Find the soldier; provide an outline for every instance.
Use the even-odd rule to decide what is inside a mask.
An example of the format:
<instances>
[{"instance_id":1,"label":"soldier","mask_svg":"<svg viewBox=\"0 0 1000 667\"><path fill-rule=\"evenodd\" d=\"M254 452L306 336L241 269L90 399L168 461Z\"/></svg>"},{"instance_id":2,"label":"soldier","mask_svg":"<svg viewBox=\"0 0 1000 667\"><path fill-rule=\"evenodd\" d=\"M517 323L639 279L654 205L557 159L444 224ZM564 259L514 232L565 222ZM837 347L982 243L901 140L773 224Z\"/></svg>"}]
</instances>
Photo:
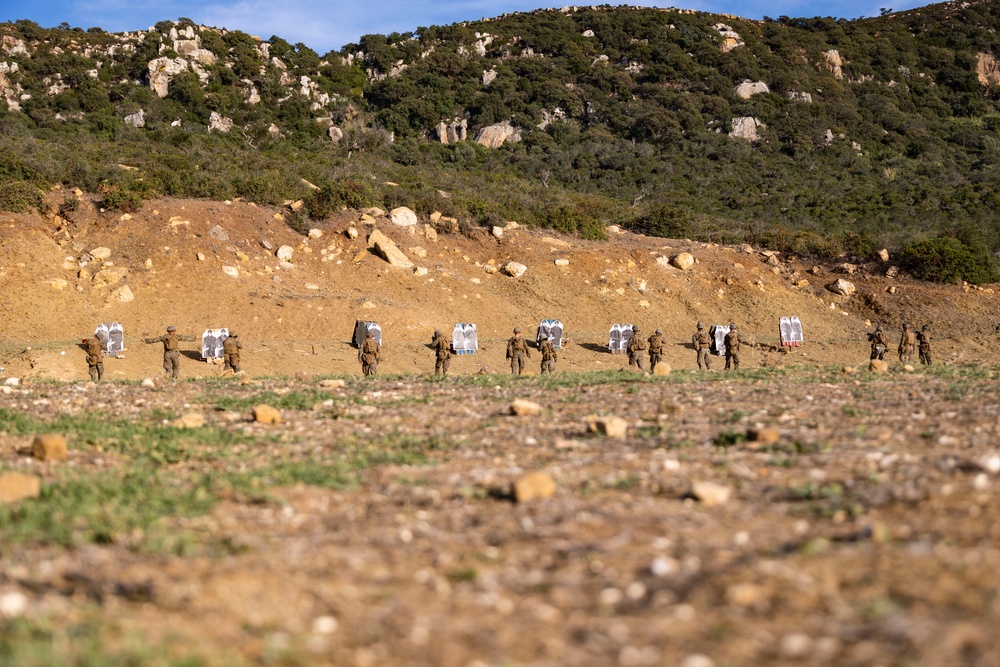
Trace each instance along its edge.
<instances>
[{"instance_id":1,"label":"soldier","mask_svg":"<svg viewBox=\"0 0 1000 667\"><path fill-rule=\"evenodd\" d=\"M900 341L898 348L898 354L901 363L908 363L913 354L916 341L916 336L910 329L910 324L904 323Z\"/></svg>"},{"instance_id":2,"label":"soldier","mask_svg":"<svg viewBox=\"0 0 1000 667\"><path fill-rule=\"evenodd\" d=\"M375 339L373 333L369 330L364 341L359 349L358 359L362 366L364 376L374 376L377 372L377 368L380 357L380 345Z\"/></svg>"},{"instance_id":3,"label":"soldier","mask_svg":"<svg viewBox=\"0 0 1000 667\"><path fill-rule=\"evenodd\" d=\"M240 373L240 350L243 348L241 342L237 340L238 334L234 332L230 332L223 344L224 366L224 370L229 369L236 373Z\"/></svg>"},{"instance_id":4,"label":"soldier","mask_svg":"<svg viewBox=\"0 0 1000 667\"><path fill-rule=\"evenodd\" d=\"M693 336L692 341L697 354L697 362L699 369L711 370L711 357L710 353L711 341L711 337L703 323L700 320L697 324L697 331Z\"/></svg>"},{"instance_id":5,"label":"soldier","mask_svg":"<svg viewBox=\"0 0 1000 667\"><path fill-rule=\"evenodd\" d=\"M732 369L739 370L740 364L740 347L741 341L739 335L737 326L731 323L730 330L725 336L726 354L726 360L725 369L728 370Z\"/></svg>"},{"instance_id":6,"label":"soldier","mask_svg":"<svg viewBox=\"0 0 1000 667\"><path fill-rule=\"evenodd\" d=\"M553 341L555 337L551 336L541 341L539 345L539 349L541 354L541 374L554 372L555 368L555 363L557 359L557 353Z\"/></svg>"},{"instance_id":7,"label":"soldier","mask_svg":"<svg viewBox=\"0 0 1000 667\"><path fill-rule=\"evenodd\" d=\"M511 373L520 375L523 372L526 365L526 358L530 360L530 353L522 336L520 326L513 329L514 336L508 340L506 354L506 358L510 360L511 364Z\"/></svg>"},{"instance_id":8,"label":"soldier","mask_svg":"<svg viewBox=\"0 0 1000 667\"><path fill-rule=\"evenodd\" d=\"M655 370L656 365L662 360L663 340L662 330L658 328L647 340L649 347L650 370Z\"/></svg>"},{"instance_id":9,"label":"soldier","mask_svg":"<svg viewBox=\"0 0 1000 667\"><path fill-rule=\"evenodd\" d=\"M925 324L917 335L919 358L921 362L926 365L931 365L931 337L928 323Z\"/></svg>"},{"instance_id":10,"label":"soldier","mask_svg":"<svg viewBox=\"0 0 1000 667\"><path fill-rule=\"evenodd\" d=\"M888 347L888 340L879 324L873 333L868 334L868 339L871 344L871 360L883 360L886 351Z\"/></svg>"},{"instance_id":11,"label":"soldier","mask_svg":"<svg viewBox=\"0 0 1000 667\"><path fill-rule=\"evenodd\" d=\"M436 359L435 368L435 375L447 376L450 363L451 352L451 346L441 330L435 330L432 339L432 348L435 352Z\"/></svg>"},{"instance_id":12,"label":"soldier","mask_svg":"<svg viewBox=\"0 0 1000 667\"><path fill-rule=\"evenodd\" d=\"M172 325L167 327L167 334L153 338L145 338L144 342L148 344L158 343L162 343L164 347L163 367L166 374L172 378L177 379L179 372L179 341L192 341L196 340L194 336L181 336L176 333L176 326Z\"/></svg>"},{"instance_id":13,"label":"soldier","mask_svg":"<svg viewBox=\"0 0 1000 667\"><path fill-rule=\"evenodd\" d=\"M93 382L99 382L103 377L104 372L103 359L103 354L105 347L105 342L102 333L97 333L91 338L87 339L86 347L88 368L90 377Z\"/></svg>"},{"instance_id":14,"label":"soldier","mask_svg":"<svg viewBox=\"0 0 1000 667\"><path fill-rule=\"evenodd\" d=\"M638 335L640 330L638 326L633 326L632 330L633 334L628 343L626 350L628 354L630 368L636 368L641 371L645 371L645 355L643 354L647 347L647 342Z\"/></svg>"}]
</instances>

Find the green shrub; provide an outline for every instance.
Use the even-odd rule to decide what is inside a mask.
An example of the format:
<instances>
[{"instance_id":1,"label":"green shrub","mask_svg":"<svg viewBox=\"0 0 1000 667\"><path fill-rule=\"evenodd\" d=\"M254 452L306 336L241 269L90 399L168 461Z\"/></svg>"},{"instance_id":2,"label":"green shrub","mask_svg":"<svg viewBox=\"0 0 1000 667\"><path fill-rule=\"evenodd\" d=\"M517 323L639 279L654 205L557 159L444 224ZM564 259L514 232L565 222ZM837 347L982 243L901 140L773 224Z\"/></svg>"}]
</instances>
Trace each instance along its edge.
<instances>
[{"instance_id":1,"label":"green shrub","mask_svg":"<svg viewBox=\"0 0 1000 667\"><path fill-rule=\"evenodd\" d=\"M7 181L0 184L0 210L17 213L25 213L32 210L40 210L43 203L41 191L34 184L24 181Z\"/></svg>"},{"instance_id":2,"label":"green shrub","mask_svg":"<svg viewBox=\"0 0 1000 667\"><path fill-rule=\"evenodd\" d=\"M905 248L900 255L901 266L916 277L925 280L944 283L958 283L965 281L975 284L996 281L998 276L994 260L985 248L977 246L970 246L953 237L942 237L915 242Z\"/></svg>"},{"instance_id":3,"label":"green shrub","mask_svg":"<svg viewBox=\"0 0 1000 667\"><path fill-rule=\"evenodd\" d=\"M605 224L591 215L583 205L561 205L549 209L545 215L545 225L563 233L575 233L586 239L607 239Z\"/></svg>"},{"instance_id":4,"label":"green shrub","mask_svg":"<svg viewBox=\"0 0 1000 667\"><path fill-rule=\"evenodd\" d=\"M328 183L312 194L306 201L306 208L310 217L316 220L326 219L344 207L358 209L374 206L376 196L371 186L365 183L351 180L334 183Z\"/></svg>"}]
</instances>

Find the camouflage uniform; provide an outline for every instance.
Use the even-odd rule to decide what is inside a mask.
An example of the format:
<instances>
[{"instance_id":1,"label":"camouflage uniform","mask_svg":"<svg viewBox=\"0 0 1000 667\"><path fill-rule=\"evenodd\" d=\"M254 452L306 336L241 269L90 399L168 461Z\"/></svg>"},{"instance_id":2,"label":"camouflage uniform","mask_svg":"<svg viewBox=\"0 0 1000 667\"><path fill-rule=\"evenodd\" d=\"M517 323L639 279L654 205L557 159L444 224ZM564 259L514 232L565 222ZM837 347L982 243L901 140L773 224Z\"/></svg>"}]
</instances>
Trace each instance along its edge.
<instances>
[{"instance_id":1,"label":"camouflage uniform","mask_svg":"<svg viewBox=\"0 0 1000 667\"><path fill-rule=\"evenodd\" d=\"M162 343L164 347L163 367L166 374L173 378L177 378L179 374L179 341L192 341L196 340L194 336L183 336L176 334L176 327L172 325L167 328L167 334L153 338L145 338L144 342L148 344L158 343Z\"/></svg>"},{"instance_id":2,"label":"camouflage uniform","mask_svg":"<svg viewBox=\"0 0 1000 667\"><path fill-rule=\"evenodd\" d=\"M877 326L874 332L867 336L871 344L871 360L882 360L888 347L888 341L880 326Z\"/></svg>"},{"instance_id":3,"label":"camouflage uniform","mask_svg":"<svg viewBox=\"0 0 1000 667\"><path fill-rule=\"evenodd\" d=\"M698 322L697 331L693 336L692 341L697 354L697 362L699 369L711 370L711 358L710 351L712 339L702 322Z\"/></svg>"},{"instance_id":4,"label":"camouflage uniform","mask_svg":"<svg viewBox=\"0 0 1000 667\"><path fill-rule=\"evenodd\" d=\"M93 382L98 382L103 378L104 370L103 362L104 342L100 337L95 335L94 337L88 339L86 344L88 368L90 377Z\"/></svg>"},{"instance_id":5,"label":"camouflage uniform","mask_svg":"<svg viewBox=\"0 0 1000 667\"><path fill-rule=\"evenodd\" d=\"M446 377L449 369L451 354L451 345L440 330L435 330L432 340L432 348L435 352L436 359L435 368L435 375L439 374Z\"/></svg>"},{"instance_id":6,"label":"camouflage uniform","mask_svg":"<svg viewBox=\"0 0 1000 667\"><path fill-rule=\"evenodd\" d=\"M540 342L539 347L541 355L541 374L555 372L555 363L557 359L557 354L552 337L550 337Z\"/></svg>"},{"instance_id":7,"label":"camouflage uniform","mask_svg":"<svg viewBox=\"0 0 1000 667\"><path fill-rule=\"evenodd\" d=\"M656 365L662 360L663 342L662 330L657 328L653 335L648 338L650 368L655 369Z\"/></svg>"},{"instance_id":8,"label":"camouflage uniform","mask_svg":"<svg viewBox=\"0 0 1000 667\"><path fill-rule=\"evenodd\" d=\"M908 363L913 354L916 342L916 337L910 329L909 324L904 324L898 349L899 358L901 363Z\"/></svg>"},{"instance_id":9,"label":"camouflage uniform","mask_svg":"<svg viewBox=\"0 0 1000 667\"><path fill-rule=\"evenodd\" d=\"M380 357L380 345L375 339L372 333L368 332L365 340L359 350L358 358L362 365L362 369L364 376L371 376L377 374L377 368Z\"/></svg>"},{"instance_id":10,"label":"camouflage uniform","mask_svg":"<svg viewBox=\"0 0 1000 667\"><path fill-rule=\"evenodd\" d=\"M520 328L515 328L513 337L508 340L506 354L506 358L511 361L511 374L519 374L523 373L526 363L526 359L530 359L530 353L522 336Z\"/></svg>"},{"instance_id":11,"label":"camouflage uniform","mask_svg":"<svg viewBox=\"0 0 1000 667\"><path fill-rule=\"evenodd\" d=\"M725 370L733 369L738 370L740 366L740 346L741 342L736 325L731 325L730 330L725 336L726 354L726 359Z\"/></svg>"},{"instance_id":12,"label":"camouflage uniform","mask_svg":"<svg viewBox=\"0 0 1000 667\"><path fill-rule=\"evenodd\" d=\"M642 353L646 351L647 343L638 335L639 331L639 327L633 327L633 334L628 343L626 350L628 355L630 368L637 368L638 370L645 371L645 355Z\"/></svg>"},{"instance_id":13,"label":"camouflage uniform","mask_svg":"<svg viewBox=\"0 0 1000 667\"><path fill-rule=\"evenodd\" d=\"M231 332L223 344L224 366L224 370L229 369L236 373L240 372L240 351L242 347L241 342L237 340L238 334Z\"/></svg>"},{"instance_id":14,"label":"camouflage uniform","mask_svg":"<svg viewBox=\"0 0 1000 667\"><path fill-rule=\"evenodd\" d=\"M931 337L929 327L926 323L916 335L918 343L919 358L921 362L926 365L931 365Z\"/></svg>"}]
</instances>

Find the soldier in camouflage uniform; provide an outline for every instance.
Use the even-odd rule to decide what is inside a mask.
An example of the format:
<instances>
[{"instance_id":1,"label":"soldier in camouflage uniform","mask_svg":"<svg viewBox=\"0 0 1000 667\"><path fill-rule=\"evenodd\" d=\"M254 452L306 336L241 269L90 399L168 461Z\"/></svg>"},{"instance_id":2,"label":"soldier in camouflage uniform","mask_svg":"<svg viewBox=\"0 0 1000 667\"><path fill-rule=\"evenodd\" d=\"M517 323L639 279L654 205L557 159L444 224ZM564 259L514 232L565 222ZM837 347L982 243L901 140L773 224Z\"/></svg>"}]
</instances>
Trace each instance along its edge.
<instances>
[{"instance_id":1,"label":"soldier in camouflage uniform","mask_svg":"<svg viewBox=\"0 0 1000 667\"><path fill-rule=\"evenodd\" d=\"M102 334L98 333L91 338L87 339L86 347L88 368L90 377L93 382L99 382L103 377L104 372L103 359L103 354L105 347L105 343Z\"/></svg>"},{"instance_id":2,"label":"soldier in camouflage uniform","mask_svg":"<svg viewBox=\"0 0 1000 667\"><path fill-rule=\"evenodd\" d=\"M919 358L921 362L926 365L931 365L931 338L929 324L924 324L920 332L916 334L918 344Z\"/></svg>"},{"instance_id":3,"label":"soldier in camouflage uniform","mask_svg":"<svg viewBox=\"0 0 1000 667\"><path fill-rule=\"evenodd\" d=\"M650 369L655 370L656 365L662 360L663 344L663 337L662 330L658 328L647 340L649 348Z\"/></svg>"},{"instance_id":4,"label":"soldier in camouflage uniform","mask_svg":"<svg viewBox=\"0 0 1000 667\"><path fill-rule=\"evenodd\" d=\"M554 372L555 368L555 363L557 359L557 353L553 342L554 336L550 336L539 343L539 348L541 355L541 374Z\"/></svg>"},{"instance_id":5,"label":"soldier in camouflage uniform","mask_svg":"<svg viewBox=\"0 0 1000 667\"><path fill-rule=\"evenodd\" d=\"M176 334L176 326L172 325L167 327L167 334L153 338L145 338L144 342L148 344L162 343L164 348L163 366L166 374L170 377L176 379L179 374L179 341L193 341L197 339L193 336L184 336Z\"/></svg>"},{"instance_id":6,"label":"soldier in camouflage uniform","mask_svg":"<svg viewBox=\"0 0 1000 667\"><path fill-rule=\"evenodd\" d=\"M900 341L898 348L898 354L901 363L908 363L911 358L915 348L916 340L916 336L911 330L909 324L904 323Z\"/></svg>"},{"instance_id":7,"label":"soldier in camouflage uniform","mask_svg":"<svg viewBox=\"0 0 1000 667\"><path fill-rule=\"evenodd\" d=\"M871 344L871 360L883 360L884 355L888 348L888 340L879 324L873 333L868 334L868 339Z\"/></svg>"},{"instance_id":8,"label":"soldier in camouflage uniform","mask_svg":"<svg viewBox=\"0 0 1000 667\"><path fill-rule=\"evenodd\" d=\"M452 351L450 343L446 338L441 330L435 330L432 340L432 348L435 352L436 361L435 366L435 375L447 376Z\"/></svg>"},{"instance_id":9,"label":"soldier in camouflage uniform","mask_svg":"<svg viewBox=\"0 0 1000 667\"><path fill-rule=\"evenodd\" d=\"M515 327L513 331L514 335L508 341L506 353L506 358L510 360L511 364L511 373L520 375L524 371L526 364L526 359L530 359L530 353L523 338L519 327Z\"/></svg>"},{"instance_id":10,"label":"soldier in camouflage uniform","mask_svg":"<svg viewBox=\"0 0 1000 667\"><path fill-rule=\"evenodd\" d=\"M236 373L240 372L240 364L242 344L238 339L238 334L234 332L230 332L223 344L224 366L224 370L229 369Z\"/></svg>"},{"instance_id":11,"label":"soldier in camouflage uniform","mask_svg":"<svg viewBox=\"0 0 1000 667\"><path fill-rule=\"evenodd\" d=\"M735 324L730 324L730 331L725 335L726 355L726 360L725 369L739 370L740 364L740 350L741 340L739 336L738 329Z\"/></svg>"},{"instance_id":12,"label":"soldier in camouflage uniform","mask_svg":"<svg viewBox=\"0 0 1000 667\"><path fill-rule=\"evenodd\" d=\"M648 344L638 335L640 330L638 326L633 326L632 330L633 334L628 343L626 350L628 355L630 368L636 368L641 371L645 371L645 353Z\"/></svg>"},{"instance_id":13,"label":"soldier in camouflage uniform","mask_svg":"<svg viewBox=\"0 0 1000 667\"><path fill-rule=\"evenodd\" d=\"M374 376L377 372L377 368L380 357L380 344L376 341L372 332L368 331L364 341L359 349L358 360L362 365L362 369L364 376Z\"/></svg>"},{"instance_id":14,"label":"soldier in camouflage uniform","mask_svg":"<svg viewBox=\"0 0 1000 667\"><path fill-rule=\"evenodd\" d=\"M697 324L697 331L693 336L692 341L697 354L697 362L699 369L711 370L711 358L710 351L712 339L703 323L700 320Z\"/></svg>"}]
</instances>

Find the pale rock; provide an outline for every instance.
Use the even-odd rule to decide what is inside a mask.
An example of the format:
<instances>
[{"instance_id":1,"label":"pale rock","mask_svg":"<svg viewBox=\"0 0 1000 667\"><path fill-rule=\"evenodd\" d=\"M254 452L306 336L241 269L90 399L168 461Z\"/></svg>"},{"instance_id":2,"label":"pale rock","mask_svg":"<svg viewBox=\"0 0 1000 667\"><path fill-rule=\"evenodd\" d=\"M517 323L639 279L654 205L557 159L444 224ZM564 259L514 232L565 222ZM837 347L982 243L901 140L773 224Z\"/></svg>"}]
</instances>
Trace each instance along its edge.
<instances>
[{"instance_id":1,"label":"pale rock","mask_svg":"<svg viewBox=\"0 0 1000 667\"><path fill-rule=\"evenodd\" d=\"M196 257L197 261L201 262L205 261L205 257L204 253L198 252L200 253L196 253Z\"/></svg>"},{"instance_id":2,"label":"pale rock","mask_svg":"<svg viewBox=\"0 0 1000 667\"><path fill-rule=\"evenodd\" d=\"M418 258L422 259L426 258L427 254L427 250L420 246L414 246L407 249L410 253L410 254Z\"/></svg>"},{"instance_id":3,"label":"pale rock","mask_svg":"<svg viewBox=\"0 0 1000 667\"><path fill-rule=\"evenodd\" d=\"M813 640L807 635L803 633L791 633L782 637L779 646L779 651L782 657L789 659L800 659L807 658L812 651L813 647Z\"/></svg>"},{"instance_id":4,"label":"pale rock","mask_svg":"<svg viewBox=\"0 0 1000 667\"><path fill-rule=\"evenodd\" d=\"M126 278L129 272L127 267L108 266L95 274L92 281L95 286L112 285L117 284Z\"/></svg>"},{"instance_id":5,"label":"pale rock","mask_svg":"<svg viewBox=\"0 0 1000 667\"><path fill-rule=\"evenodd\" d=\"M334 143L339 143L343 139L344 135L343 130L335 126L332 126L327 129L327 134L329 139Z\"/></svg>"},{"instance_id":6,"label":"pale rock","mask_svg":"<svg viewBox=\"0 0 1000 667\"><path fill-rule=\"evenodd\" d=\"M374 248L375 252L392 266L399 268L410 269L414 268L413 262L407 258L405 254L397 247L395 243L379 230L375 228L368 238L368 244Z\"/></svg>"},{"instance_id":7,"label":"pale rock","mask_svg":"<svg viewBox=\"0 0 1000 667\"><path fill-rule=\"evenodd\" d=\"M141 382L141 386L148 388L156 388L156 382L151 378L146 378Z\"/></svg>"},{"instance_id":8,"label":"pale rock","mask_svg":"<svg viewBox=\"0 0 1000 667\"><path fill-rule=\"evenodd\" d=\"M899 272L899 268L896 266L891 266L885 273L886 277L890 278L894 278L898 276Z\"/></svg>"},{"instance_id":9,"label":"pale rock","mask_svg":"<svg viewBox=\"0 0 1000 667\"><path fill-rule=\"evenodd\" d=\"M914 372L915 370L914 366L910 364L904 364L903 369L904 371L909 372Z\"/></svg>"},{"instance_id":10,"label":"pale rock","mask_svg":"<svg viewBox=\"0 0 1000 667\"><path fill-rule=\"evenodd\" d=\"M525 475L513 482L511 491L514 498L519 502L525 502L538 499L546 499L551 497L555 494L556 488L556 484L550 475L543 471L535 471Z\"/></svg>"},{"instance_id":11,"label":"pale rock","mask_svg":"<svg viewBox=\"0 0 1000 667\"><path fill-rule=\"evenodd\" d=\"M335 617L327 615L314 618L312 625L312 632L317 635L330 635L336 632L339 627L339 623Z\"/></svg>"},{"instance_id":12,"label":"pale rock","mask_svg":"<svg viewBox=\"0 0 1000 667\"><path fill-rule=\"evenodd\" d=\"M499 271L498 267L492 264L489 264L484 267L485 272L490 275L497 274Z\"/></svg>"},{"instance_id":13,"label":"pale rock","mask_svg":"<svg viewBox=\"0 0 1000 667\"><path fill-rule=\"evenodd\" d=\"M420 266L415 266L413 272L415 277L420 277L428 275L428 268Z\"/></svg>"},{"instance_id":14,"label":"pale rock","mask_svg":"<svg viewBox=\"0 0 1000 667\"><path fill-rule=\"evenodd\" d=\"M253 418L255 422L266 424L280 424L282 420L280 411L266 404L261 404L253 407Z\"/></svg>"},{"instance_id":15,"label":"pale rock","mask_svg":"<svg viewBox=\"0 0 1000 667\"><path fill-rule=\"evenodd\" d=\"M491 232L494 237L498 239L502 238L504 233L504 228L499 226L493 226Z\"/></svg>"},{"instance_id":16,"label":"pale rock","mask_svg":"<svg viewBox=\"0 0 1000 667\"><path fill-rule=\"evenodd\" d=\"M889 366L887 362L883 360L874 359L869 362L869 371L878 374L884 374L888 372Z\"/></svg>"},{"instance_id":17,"label":"pale rock","mask_svg":"<svg viewBox=\"0 0 1000 667\"><path fill-rule=\"evenodd\" d=\"M745 80L734 88L734 92L737 97L746 100L757 94L768 93L770 92L768 85L761 81L753 82L749 80Z\"/></svg>"},{"instance_id":18,"label":"pale rock","mask_svg":"<svg viewBox=\"0 0 1000 667\"><path fill-rule=\"evenodd\" d=\"M208 129L209 133L214 131L226 134L230 132L233 126L233 120L218 113L219 112L211 111Z\"/></svg>"},{"instance_id":19,"label":"pale rock","mask_svg":"<svg viewBox=\"0 0 1000 667\"><path fill-rule=\"evenodd\" d=\"M222 266L223 273L229 276L234 277L239 277L240 273L238 267L232 266Z\"/></svg>"},{"instance_id":20,"label":"pale rock","mask_svg":"<svg viewBox=\"0 0 1000 667\"><path fill-rule=\"evenodd\" d=\"M555 266L569 266L570 264L570 259L560 258L554 261Z\"/></svg>"},{"instance_id":21,"label":"pale rock","mask_svg":"<svg viewBox=\"0 0 1000 667\"><path fill-rule=\"evenodd\" d=\"M320 229L313 228L308 231L308 239L318 239L322 237L323 233ZM301 202L296 202L297 204Z\"/></svg>"},{"instance_id":22,"label":"pale rock","mask_svg":"<svg viewBox=\"0 0 1000 667\"><path fill-rule=\"evenodd\" d=\"M127 303L132 302L135 298L134 294L128 284L123 284L112 291L108 296L108 301L116 301L122 303Z\"/></svg>"},{"instance_id":23,"label":"pale rock","mask_svg":"<svg viewBox=\"0 0 1000 667\"><path fill-rule=\"evenodd\" d=\"M19 591L7 591L0 595L0 616L8 619L23 616L28 608L28 597Z\"/></svg>"},{"instance_id":24,"label":"pale rock","mask_svg":"<svg viewBox=\"0 0 1000 667\"><path fill-rule=\"evenodd\" d=\"M174 428L181 429L194 429L201 428L205 423L205 419L203 414L199 412L188 412L173 421L171 424Z\"/></svg>"},{"instance_id":25,"label":"pale rock","mask_svg":"<svg viewBox=\"0 0 1000 667\"><path fill-rule=\"evenodd\" d=\"M679 664L678 667L715 667L715 664L713 660L706 656L701 654L694 654L686 656Z\"/></svg>"},{"instance_id":26,"label":"pale rock","mask_svg":"<svg viewBox=\"0 0 1000 667\"><path fill-rule=\"evenodd\" d=\"M843 74L842 67L844 62L838 50L832 49L825 52L824 55L828 69L832 72L835 78L839 80L843 80Z\"/></svg>"},{"instance_id":27,"label":"pale rock","mask_svg":"<svg viewBox=\"0 0 1000 667\"><path fill-rule=\"evenodd\" d=\"M766 125L754 117L745 116L747 117L739 117L731 119L731 129L729 137L742 139L753 142L760 138L758 132L759 129L765 129Z\"/></svg>"},{"instance_id":28,"label":"pale rock","mask_svg":"<svg viewBox=\"0 0 1000 667\"><path fill-rule=\"evenodd\" d=\"M145 128L144 110L141 109L134 113L124 116L124 120L125 124L135 128Z\"/></svg>"},{"instance_id":29,"label":"pale rock","mask_svg":"<svg viewBox=\"0 0 1000 667\"><path fill-rule=\"evenodd\" d=\"M57 290L65 290L69 286L69 282L64 279L58 278L56 279L52 279L49 283L51 287Z\"/></svg>"},{"instance_id":30,"label":"pale rock","mask_svg":"<svg viewBox=\"0 0 1000 667\"><path fill-rule=\"evenodd\" d=\"M417 225L418 219L415 213L407 207L399 207L390 211L390 219L393 224L404 227L408 227Z\"/></svg>"},{"instance_id":31,"label":"pale rock","mask_svg":"<svg viewBox=\"0 0 1000 667\"><path fill-rule=\"evenodd\" d=\"M427 239L432 242L437 241L438 236L437 232L435 228L429 224L424 224L424 234Z\"/></svg>"},{"instance_id":32,"label":"pale rock","mask_svg":"<svg viewBox=\"0 0 1000 667\"><path fill-rule=\"evenodd\" d=\"M12 387L16 387L20 385L20 379L16 377L9 377L4 380L4 385Z\"/></svg>"},{"instance_id":33,"label":"pale rock","mask_svg":"<svg viewBox=\"0 0 1000 667\"><path fill-rule=\"evenodd\" d=\"M711 507L723 505L729 501L732 492L729 487L717 483L706 481L697 481L692 484L691 490L688 495L697 500L707 507Z\"/></svg>"},{"instance_id":34,"label":"pale rock","mask_svg":"<svg viewBox=\"0 0 1000 667\"><path fill-rule=\"evenodd\" d=\"M780 432L777 428L769 427L762 427L758 428L751 428L747 430L747 440L762 446L767 446L775 444L779 442L781 438Z\"/></svg>"},{"instance_id":35,"label":"pale rock","mask_svg":"<svg viewBox=\"0 0 1000 667\"><path fill-rule=\"evenodd\" d=\"M890 258L889 253L887 249L883 248L878 251L877 255L881 262L888 262Z\"/></svg>"},{"instance_id":36,"label":"pale rock","mask_svg":"<svg viewBox=\"0 0 1000 667\"><path fill-rule=\"evenodd\" d=\"M161 99L167 96L169 89L169 84L175 76L188 69L188 63L182 58L169 59L165 57L161 57L148 62L147 66L149 86L157 95Z\"/></svg>"},{"instance_id":37,"label":"pale rock","mask_svg":"<svg viewBox=\"0 0 1000 667\"><path fill-rule=\"evenodd\" d=\"M277 250L275 254L278 260L284 262L290 262L294 253L294 249L290 246L286 245L281 245Z\"/></svg>"},{"instance_id":38,"label":"pale rock","mask_svg":"<svg viewBox=\"0 0 1000 667\"><path fill-rule=\"evenodd\" d=\"M671 258L670 262L674 267L684 271L688 271L693 267L695 262L694 258L690 253L682 252Z\"/></svg>"},{"instance_id":39,"label":"pale rock","mask_svg":"<svg viewBox=\"0 0 1000 667\"><path fill-rule=\"evenodd\" d=\"M503 122L481 128L478 133L475 140L477 143L488 148L498 148L507 143L515 143L521 140L520 132L514 127L508 119Z\"/></svg>"},{"instance_id":40,"label":"pale rock","mask_svg":"<svg viewBox=\"0 0 1000 667\"><path fill-rule=\"evenodd\" d=\"M851 282L841 278L826 286L827 289L836 294L844 296L852 296L856 291L855 285Z\"/></svg>"},{"instance_id":41,"label":"pale rock","mask_svg":"<svg viewBox=\"0 0 1000 667\"><path fill-rule=\"evenodd\" d=\"M103 260L101 261L108 259L112 253L111 249L107 247L102 246L100 247L96 247L89 251L89 253L94 259Z\"/></svg>"},{"instance_id":42,"label":"pale rock","mask_svg":"<svg viewBox=\"0 0 1000 667\"><path fill-rule=\"evenodd\" d=\"M325 389L344 388L346 385L346 381L342 379L324 379L319 382L319 386Z\"/></svg>"},{"instance_id":43,"label":"pale rock","mask_svg":"<svg viewBox=\"0 0 1000 667\"><path fill-rule=\"evenodd\" d=\"M665 361L661 361L655 365L653 369L653 376L667 376L671 374L672 370L671 366Z\"/></svg>"},{"instance_id":44,"label":"pale rock","mask_svg":"<svg viewBox=\"0 0 1000 667\"><path fill-rule=\"evenodd\" d=\"M518 262L511 261L503 265L502 270L506 275L516 278L519 278L523 276L527 270L527 266Z\"/></svg>"},{"instance_id":45,"label":"pale rock","mask_svg":"<svg viewBox=\"0 0 1000 667\"><path fill-rule=\"evenodd\" d=\"M509 407L509 411L511 415L520 416L536 416L541 413L542 407L537 403L524 399L518 398L513 401Z\"/></svg>"},{"instance_id":46,"label":"pale rock","mask_svg":"<svg viewBox=\"0 0 1000 667\"><path fill-rule=\"evenodd\" d=\"M5 503L11 503L28 498L35 498L40 495L41 485L41 481L39 477L16 472L5 472L0 477L0 502Z\"/></svg>"},{"instance_id":47,"label":"pale rock","mask_svg":"<svg viewBox=\"0 0 1000 667\"><path fill-rule=\"evenodd\" d=\"M850 275L856 273L859 267L857 265L849 263L843 263L834 267L833 271L836 273L841 273Z\"/></svg>"},{"instance_id":48,"label":"pale rock","mask_svg":"<svg viewBox=\"0 0 1000 667\"><path fill-rule=\"evenodd\" d=\"M67 444L63 436L56 434L43 434L35 437L32 446L32 455L36 458L43 461L60 461L68 458L68 449Z\"/></svg>"},{"instance_id":49,"label":"pale rock","mask_svg":"<svg viewBox=\"0 0 1000 667\"><path fill-rule=\"evenodd\" d=\"M376 207L367 207L369 208L362 209L362 213L370 216L373 218L378 218L385 217L386 214L385 211L380 208Z\"/></svg>"},{"instance_id":50,"label":"pale rock","mask_svg":"<svg viewBox=\"0 0 1000 667\"><path fill-rule=\"evenodd\" d=\"M588 418L588 432L600 434L612 438L619 439L623 439L627 436L628 423L625 419L615 416L610 416L606 417L594 417Z\"/></svg>"},{"instance_id":51,"label":"pale rock","mask_svg":"<svg viewBox=\"0 0 1000 667\"><path fill-rule=\"evenodd\" d=\"M346 230L346 234L350 239L354 239L358 238L359 234L358 229L352 226Z\"/></svg>"},{"instance_id":52,"label":"pale rock","mask_svg":"<svg viewBox=\"0 0 1000 667\"><path fill-rule=\"evenodd\" d=\"M731 585L726 591L726 600L728 604L744 608L748 608L758 606L765 600L766 590L760 585L747 582Z\"/></svg>"}]
</instances>

